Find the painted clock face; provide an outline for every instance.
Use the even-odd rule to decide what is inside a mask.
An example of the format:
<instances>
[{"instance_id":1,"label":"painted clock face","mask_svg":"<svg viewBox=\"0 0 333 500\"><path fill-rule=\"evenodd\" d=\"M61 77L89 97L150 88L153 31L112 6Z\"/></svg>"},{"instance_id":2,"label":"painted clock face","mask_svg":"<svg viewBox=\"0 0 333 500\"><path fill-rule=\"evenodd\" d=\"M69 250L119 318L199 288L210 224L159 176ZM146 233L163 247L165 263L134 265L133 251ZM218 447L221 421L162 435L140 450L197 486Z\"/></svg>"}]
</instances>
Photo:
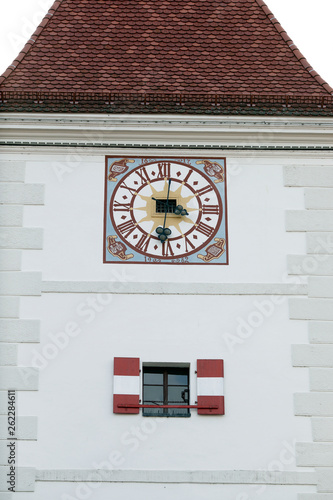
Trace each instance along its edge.
<instances>
[{"instance_id":1,"label":"painted clock face","mask_svg":"<svg viewBox=\"0 0 333 500\"><path fill-rule=\"evenodd\" d=\"M106 157L105 242L104 262L121 262L182 264L227 264L226 233L225 174L225 159L143 158L132 158Z\"/></svg>"}]
</instances>

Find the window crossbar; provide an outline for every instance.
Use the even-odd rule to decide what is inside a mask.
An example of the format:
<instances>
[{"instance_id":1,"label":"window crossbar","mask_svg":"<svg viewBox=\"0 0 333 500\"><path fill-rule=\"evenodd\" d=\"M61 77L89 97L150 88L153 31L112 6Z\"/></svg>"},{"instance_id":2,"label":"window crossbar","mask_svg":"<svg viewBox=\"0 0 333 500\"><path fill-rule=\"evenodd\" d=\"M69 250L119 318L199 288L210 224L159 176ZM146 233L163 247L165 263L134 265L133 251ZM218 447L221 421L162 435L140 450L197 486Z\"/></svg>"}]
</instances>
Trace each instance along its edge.
<instances>
[{"instance_id":1,"label":"window crossbar","mask_svg":"<svg viewBox=\"0 0 333 500\"><path fill-rule=\"evenodd\" d=\"M216 405L158 405L136 404L117 404L118 408L152 408L156 409L163 408L178 408L183 409L187 408L206 409L216 409L219 407Z\"/></svg>"}]
</instances>

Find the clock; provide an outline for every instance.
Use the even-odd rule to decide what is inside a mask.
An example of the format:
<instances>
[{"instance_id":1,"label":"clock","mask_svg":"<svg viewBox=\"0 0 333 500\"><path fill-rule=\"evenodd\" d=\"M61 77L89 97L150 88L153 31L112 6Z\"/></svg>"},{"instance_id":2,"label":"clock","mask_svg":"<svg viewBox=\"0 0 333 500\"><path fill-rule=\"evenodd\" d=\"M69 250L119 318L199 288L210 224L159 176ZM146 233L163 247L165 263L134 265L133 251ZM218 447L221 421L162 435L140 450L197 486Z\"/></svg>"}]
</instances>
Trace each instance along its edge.
<instances>
[{"instance_id":1,"label":"clock","mask_svg":"<svg viewBox=\"0 0 333 500\"><path fill-rule=\"evenodd\" d=\"M227 239L225 159L179 158L157 158L111 157L106 157L104 244L104 262L156 263L171 264L228 264Z\"/></svg>"}]
</instances>

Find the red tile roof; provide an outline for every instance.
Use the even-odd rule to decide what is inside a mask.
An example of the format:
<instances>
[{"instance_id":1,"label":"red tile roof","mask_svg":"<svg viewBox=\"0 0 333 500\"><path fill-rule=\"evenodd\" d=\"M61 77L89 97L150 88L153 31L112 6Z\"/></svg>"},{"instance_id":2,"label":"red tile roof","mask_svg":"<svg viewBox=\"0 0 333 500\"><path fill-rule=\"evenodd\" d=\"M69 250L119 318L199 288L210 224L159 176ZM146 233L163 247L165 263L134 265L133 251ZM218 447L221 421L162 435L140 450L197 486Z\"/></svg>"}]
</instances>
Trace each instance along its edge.
<instances>
[{"instance_id":1,"label":"red tile roof","mask_svg":"<svg viewBox=\"0 0 333 500\"><path fill-rule=\"evenodd\" d=\"M17 58L0 79L0 91L43 92L56 93L63 92L135 94L139 93L178 94L227 94L292 95L318 97L331 96L333 90L313 69L302 55L262 0L57 0L36 31Z\"/></svg>"}]
</instances>

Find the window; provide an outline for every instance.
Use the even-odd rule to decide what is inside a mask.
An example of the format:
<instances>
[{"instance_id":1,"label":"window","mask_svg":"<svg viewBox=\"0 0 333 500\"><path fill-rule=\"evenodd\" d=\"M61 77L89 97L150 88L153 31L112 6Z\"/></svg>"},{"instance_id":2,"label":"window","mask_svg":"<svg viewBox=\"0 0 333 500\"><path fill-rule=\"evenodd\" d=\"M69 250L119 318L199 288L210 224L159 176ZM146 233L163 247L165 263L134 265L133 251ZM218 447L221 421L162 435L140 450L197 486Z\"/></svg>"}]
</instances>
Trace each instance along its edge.
<instances>
[{"instance_id":1,"label":"window","mask_svg":"<svg viewBox=\"0 0 333 500\"><path fill-rule=\"evenodd\" d=\"M156 213L163 213L161 214L170 213L174 213L174 211L177 205L177 201L173 199L168 200L168 202L167 204L165 199L157 199L156 202Z\"/></svg>"},{"instance_id":2,"label":"window","mask_svg":"<svg viewBox=\"0 0 333 500\"><path fill-rule=\"evenodd\" d=\"M145 416L184 417L190 417L190 410L186 406L197 409L198 415L224 415L224 393L223 389L224 371L224 363L222 359L196 359L197 370L192 375L192 383L196 381L197 391L197 401L190 402L189 386L190 370L190 363L171 363L166 366L161 363L141 363L140 358L114 357L113 393L113 412L117 414L125 414L130 415L141 413Z\"/></svg>"},{"instance_id":3,"label":"window","mask_svg":"<svg viewBox=\"0 0 333 500\"><path fill-rule=\"evenodd\" d=\"M143 366L143 405L156 405L156 408L143 408L143 416L186 417L190 417L190 410L187 408L157 408L161 405L175 405L180 406L185 405L189 405L189 369L177 367L160 367Z\"/></svg>"}]
</instances>

